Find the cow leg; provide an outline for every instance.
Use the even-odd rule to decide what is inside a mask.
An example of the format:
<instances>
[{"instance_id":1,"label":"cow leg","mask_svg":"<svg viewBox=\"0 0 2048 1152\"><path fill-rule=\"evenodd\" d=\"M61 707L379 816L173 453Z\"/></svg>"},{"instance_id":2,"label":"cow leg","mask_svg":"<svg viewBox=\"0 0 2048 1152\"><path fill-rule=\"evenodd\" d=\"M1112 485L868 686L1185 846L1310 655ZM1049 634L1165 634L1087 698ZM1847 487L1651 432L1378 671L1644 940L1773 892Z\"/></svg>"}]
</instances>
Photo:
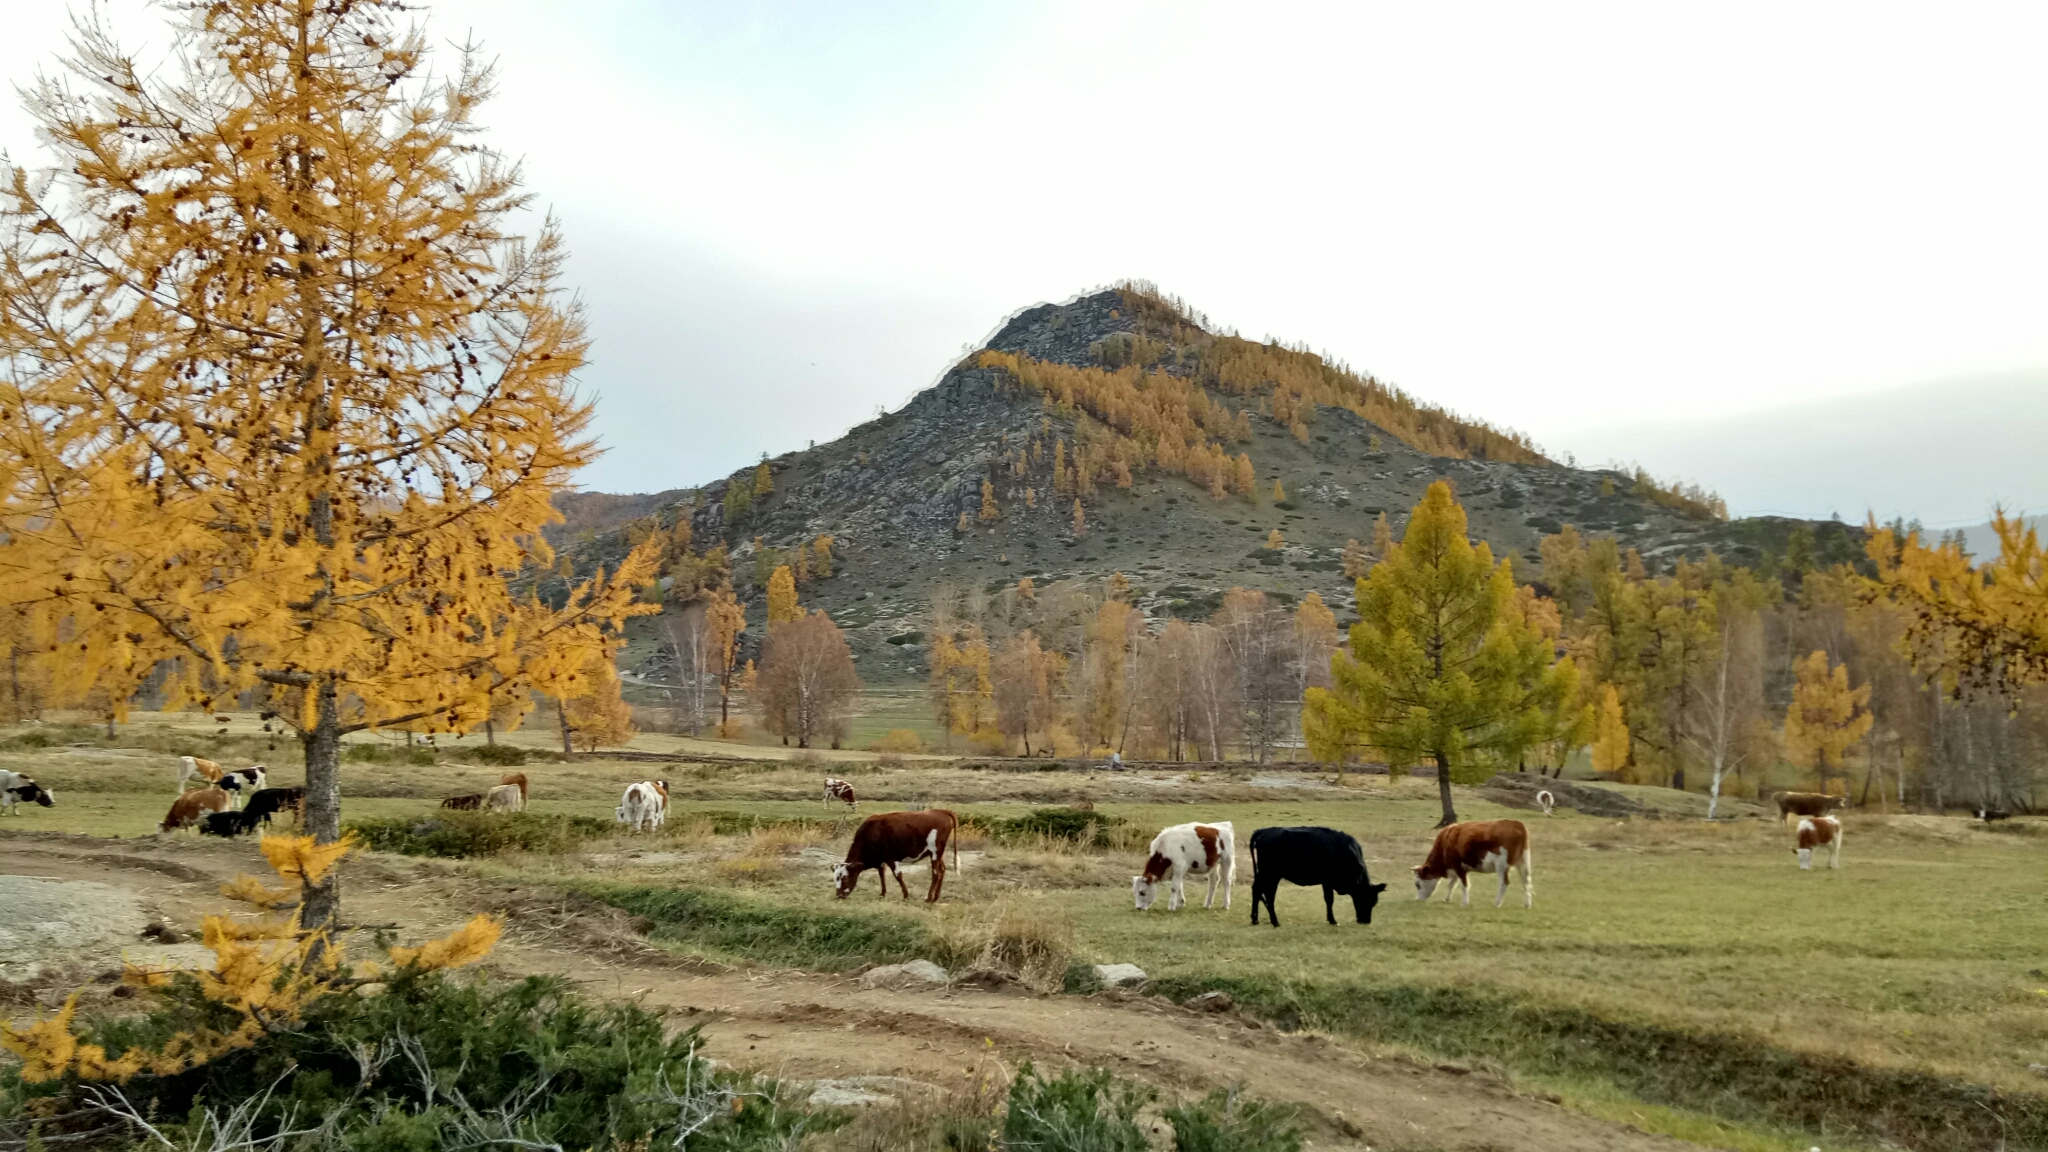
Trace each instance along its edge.
<instances>
[{"instance_id":1,"label":"cow leg","mask_svg":"<svg viewBox=\"0 0 2048 1152\"><path fill-rule=\"evenodd\" d=\"M1169 911L1176 911L1185 905L1184 886L1184 872L1176 871L1172 877L1170 888Z\"/></svg>"},{"instance_id":2,"label":"cow leg","mask_svg":"<svg viewBox=\"0 0 2048 1152\"><path fill-rule=\"evenodd\" d=\"M1812 849L1803 847L1796 850L1799 861L1799 866L1801 870L1810 870L1811 866Z\"/></svg>"},{"instance_id":3,"label":"cow leg","mask_svg":"<svg viewBox=\"0 0 2048 1152\"><path fill-rule=\"evenodd\" d=\"M1217 886L1218 870L1212 867L1209 873L1207 888L1205 896L1205 910L1212 909Z\"/></svg>"},{"instance_id":4,"label":"cow leg","mask_svg":"<svg viewBox=\"0 0 2048 1152\"><path fill-rule=\"evenodd\" d=\"M1460 879L1463 887L1463 892L1462 907L1469 907L1472 885L1471 875L1469 873L1461 875Z\"/></svg>"},{"instance_id":5,"label":"cow leg","mask_svg":"<svg viewBox=\"0 0 2048 1152\"><path fill-rule=\"evenodd\" d=\"M1333 926L1337 923L1334 917L1334 889L1328 885L1324 885L1322 889L1326 907L1326 918L1329 924Z\"/></svg>"},{"instance_id":6,"label":"cow leg","mask_svg":"<svg viewBox=\"0 0 2048 1152\"><path fill-rule=\"evenodd\" d=\"M880 891L880 898L886 900L888 877L888 866L882 865L876 867Z\"/></svg>"},{"instance_id":7,"label":"cow leg","mask_svg":"<svg viewBox=\"0 0 2048 1152\"><path fill-rule=\"evenodd\" d=\"M1525 901L1525 909L1533 908L1533 888L1532 855L1531 851L1525 847L1520 863Z\"/></svg>"},{"instance_id":8,"label":"cow leg","mask_svg":"<svg viewBox=\"0 0 2048 1152\"><path fill-rule=\"evenodd\" d=\"M893 864L890 867L902 894L902 898L907 901L909 898L906 884L901 874L900 867ZM886 892L886 882L885 884L885 894Z\"/></svg>"},{"instance_id":9,"label":"cow leg","mask_svg":"<svg viewBox=\"0 0 2048 1152\"><path fill-rule=\"evenodd\" d=\"M1498 879L1496 909L1504 905L1505 895L1508 888L1510 868L1509 864L1503 858L1498 869Z\"/></svg>"},{"instance_id":10,"label":"cow leg","mask_svg":"<svg viewBox=\"0 0 2048 1152\"><path fill-rule=\"evenodd\" d=\"M1831 842L1829 864L1829 869L1838 869L1842 842L1841 834L1838 829Z\"/></svg>"}]
</instances>

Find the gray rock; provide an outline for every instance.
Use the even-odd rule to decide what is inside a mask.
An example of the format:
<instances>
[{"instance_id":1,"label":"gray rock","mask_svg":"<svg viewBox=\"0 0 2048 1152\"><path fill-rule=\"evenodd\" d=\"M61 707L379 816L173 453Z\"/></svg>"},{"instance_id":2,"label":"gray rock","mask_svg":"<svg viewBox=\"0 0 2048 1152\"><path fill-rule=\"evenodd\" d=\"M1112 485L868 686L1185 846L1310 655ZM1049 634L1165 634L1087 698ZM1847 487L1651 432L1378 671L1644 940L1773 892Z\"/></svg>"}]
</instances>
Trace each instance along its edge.
<instances>
[{"instance_id":1,"label":"gray rock","mask_svg":"<svg viewBox=\"0 0 2048 1152\"><path fill-rule=\"evenodd\" d=\"M1218 990L1201 994L1187 1001L1185 1006L1199 1011L1218 1012L1229 1012L1235 1003L1228 993Z\"/></svg>"},{"instance_id":2,"label":"gray rock","mask_svg":"<svg viewBox=\"0 0 2048 1152\"><path fill-rule=\"evenodd\" d=\"M860 976L860 983L863 988L913 990L946 987L952 980L947 970L927 960L920 959L901 964L889 965L872 969Z\"/></svg>"},{"instance_id":3,"label":"gray rock","mask_svg":"<svg viewBox=\"0 0 2048 1152\"><path fill-rule=\"evenodd\" d=\"M1094 974L1105 988L1118 989L1135 989L1145 984L1148 978L1145 972L1135 964L1121 963L1093 966Z\"/></svg>"}]
</instances>

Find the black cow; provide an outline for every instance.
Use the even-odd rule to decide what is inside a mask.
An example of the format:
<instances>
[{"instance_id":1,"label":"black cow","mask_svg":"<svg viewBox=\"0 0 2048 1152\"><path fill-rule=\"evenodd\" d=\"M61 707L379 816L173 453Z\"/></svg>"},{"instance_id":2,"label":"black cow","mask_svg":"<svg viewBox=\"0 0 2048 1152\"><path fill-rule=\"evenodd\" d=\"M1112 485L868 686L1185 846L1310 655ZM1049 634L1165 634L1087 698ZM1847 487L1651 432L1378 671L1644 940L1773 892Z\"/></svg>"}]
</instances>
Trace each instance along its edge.
<instances>
[{"instance_id":1,"label":"black cow","mask_svg":"<svg viewBox=\"0 0 2048 1152\"><path fill-rule=\"evenodd\" d=\"M1339 892L1351 897L1359 924L1370 924L1373 909L1388 885L1371 883L1359 843L1347 833L1324 827L1267 827L1254 831L1249 842L1254 872L1252 882L1252 924L1257 925L1260 901L1264 901L1272 926L1279 927L1274 901L1281 880L1301 886L1321 886L1329 924L1335 925L1334 898Z\"/></svg>"},{"instance_id":2,"label":"black cow","mask_svg":"<svg viewBox=\"0 0 2048 1152\"><path fill-rule=\"evenodd\" d=\"M240 811L229 810L204 814L200 828L201 834L225 837L234 837L254 831L261 820L263 815L244 810Z\"/></svg>"},{"instance_id":3,"label":"black cow","mask_svg":"<svg viewBox=\"0 0 2048 1152\"><path fill-rule=\"evenodd\" d=\"M273 815L289 809L296 811L302 809L305 791L303 787L261 788L252 794L242 814L250 818L267 824Z\"/></svg>"}]
</instances>

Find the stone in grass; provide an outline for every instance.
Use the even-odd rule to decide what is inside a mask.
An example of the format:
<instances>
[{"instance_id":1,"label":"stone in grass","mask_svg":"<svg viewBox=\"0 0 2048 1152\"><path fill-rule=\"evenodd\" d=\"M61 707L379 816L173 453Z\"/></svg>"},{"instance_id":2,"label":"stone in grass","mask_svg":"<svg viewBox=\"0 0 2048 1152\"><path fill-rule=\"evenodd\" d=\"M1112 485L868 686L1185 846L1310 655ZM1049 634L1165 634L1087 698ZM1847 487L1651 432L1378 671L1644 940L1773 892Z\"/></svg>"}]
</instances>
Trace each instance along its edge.
<instances>
[{"instance_id":1,"label":"stone in grass","mask_svg":"<svg viewBox=\"0 0 2048 1152\"><path fill-rule=\"evenodd\" d=\"M1093 969L1095 976L1104 988L1129 990L1141 987L1148 979L1143 970L1134 964L1122 963L1118 964L1095 965Z\"/></svg>"},{"instance_id":2,"label":"stone in grass","mask_svg":"<svg viewBox=\"0 0 2048 1152\"><path fill-rule=\"evenodd\" d=\"M915 990L948 986L952 978L946 970L927 960L918 959L905 963L874 968L861 975L859 981L863 988L880 989Z\"/></svg>"},{"instance_id":3,"label":"stone in grass","mask_svg":"<svg viewBox=\"0 0 2048 1152\"><path fill-rule=\"evenodd\" d=\"M1234 1004L1232 997L1225 991L1213 990L1194 997L1185 1002L1185 1006L1193 1010L1212 1012L1230 1012Z\"/></svg>"}]
</instances>

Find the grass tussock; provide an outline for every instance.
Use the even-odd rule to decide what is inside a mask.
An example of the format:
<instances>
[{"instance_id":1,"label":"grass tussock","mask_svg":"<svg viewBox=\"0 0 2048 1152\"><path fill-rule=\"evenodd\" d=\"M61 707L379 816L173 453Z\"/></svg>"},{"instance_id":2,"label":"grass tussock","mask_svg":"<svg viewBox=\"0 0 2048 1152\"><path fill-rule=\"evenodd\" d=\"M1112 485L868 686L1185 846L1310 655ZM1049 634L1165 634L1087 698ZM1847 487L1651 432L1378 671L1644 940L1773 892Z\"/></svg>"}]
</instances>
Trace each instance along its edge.
<instances>
[{"instance_id":1,"label":"grass tussock","mask_svg":"<svg viewBox=\"0 0 2048 1152\"><path fill-rule=\"evenodd\" d=\"M1071 915L1043 900L1015 899L977 909L941 929L940 947L960 972L993 974L1041 991L1059 991L1076 956L1075 930Z\"/></svg>"},{"instance_id":2,"label":"grass tussock","mask_svg":"<svg viewBox=\"0 0 2048 1152\"><path fill-rule=\"evenodd\" d=\"M404 855L459 858L491 856L512 851L542 854L557 854L575 851L591 840L613 834L613 822L592 817L552 815L529 812L495 813L449 810L426 816L355 820L345 826L357 834L365 848Z\"/></svg>"},{"instance_id":3,"label":"grass tussock","mask_svg":"<svg viewBox=\"0 0 2048 1152\"><path fill-rule=\"evenodd\" d=\"M837 971L867 963L889 963L946 956L950 953L926 925L900 916L856 910L797 908L725 892L662 886L577 882L568 887L644 920L646 937L723 960L750 961L822 971Z\"/></svg>"}]
</instances>

